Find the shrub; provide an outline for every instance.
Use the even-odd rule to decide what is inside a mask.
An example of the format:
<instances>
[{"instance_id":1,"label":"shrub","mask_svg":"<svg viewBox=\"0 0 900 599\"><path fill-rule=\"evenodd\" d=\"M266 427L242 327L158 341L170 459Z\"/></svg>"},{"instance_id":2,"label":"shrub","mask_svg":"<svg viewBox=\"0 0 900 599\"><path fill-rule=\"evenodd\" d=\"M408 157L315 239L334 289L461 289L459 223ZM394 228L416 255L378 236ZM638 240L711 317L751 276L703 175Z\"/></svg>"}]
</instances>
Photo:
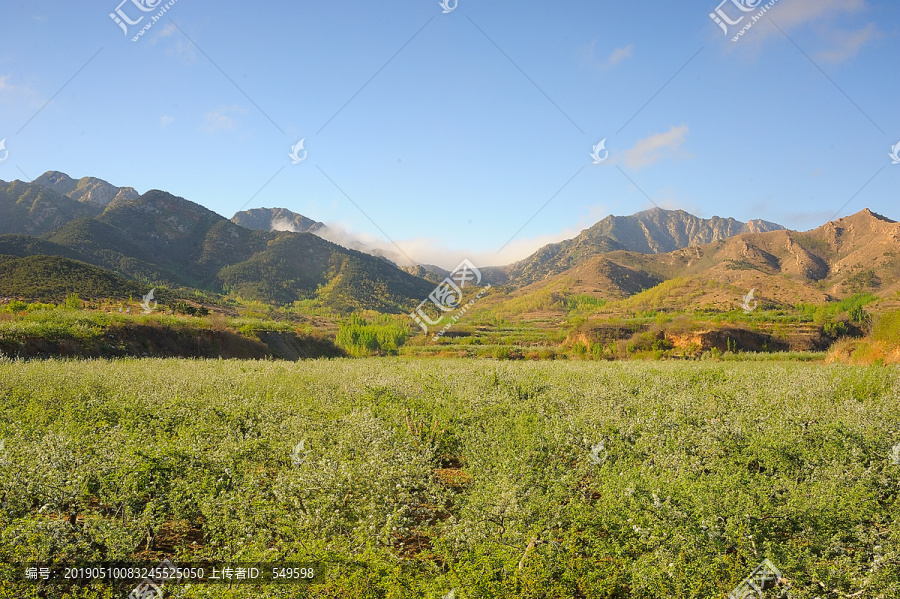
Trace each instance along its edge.
<instances>
[{"instance_id":1,"label":"shrub","mask_svg":"<svg viewBox=\"0 0 900 599\"><path fill-rule=\"evenodd\" d=\"M828 336L836 339L847 335L849 331L847 324L843 321L839 321L835 322L826 322L823 327L823 332Z\"/></svg>"},{"instance_id":2,"label":"shrub","mask_svg":"<svg viewBox=\"0 0 900 599\"><path fill-rule=\"evenodd\" d=\"M376 353L383 353L395 355L399 352L399 348L406 342L409 336L408 328L398 323L389 315L380 316L376 317L374 323L370 323L359 315L352 315L348 321L340 326L336 342L354 356L364 356Z\"/></svg>"},{"instance_id":3,"label":"shrub","mask_svg":"<svg viewBox=\"0 0 900 599\"><path fill-rule=\"evenodd\" d=\"M16 300L12 300L6 305L5 312L12 313L17 313L25 311L29 306L24 302Z\"/></svg>"},{"instance_id":4,"label":"shrub","mask_svg":"<svg viewBox=\"0 0 900 599\"><path fill-rule=\"evenodd\" d=\"M38 303L33 303L26 305L28 306L24 309L28 312L32 312L42 310L51 310L57 307L53 304L48 304L42 303L36 302Z\"/></svg>"},{"instance_id":5,"label":"shrub","mask_svg":"<svg viewBox=\"0 0 900 599\"><path fill-rule=\"evenodd\" d=\"M168 309L175 313L178 313L193 316L205 316L209 315L209 310L204 306L195 307L182 301L168 305Z\"/></svg>"},{"instance_id":6,"label":"shrub","mask_svg":"<svg viewBox=\"0 0 900 599\"><path fill-rule=\"evenodd\" d=\"M64 305L66 309L73 310L80 310L84 304L77 293L73 293L68 295L65 300Z\"/></svg>"}]
</instances>

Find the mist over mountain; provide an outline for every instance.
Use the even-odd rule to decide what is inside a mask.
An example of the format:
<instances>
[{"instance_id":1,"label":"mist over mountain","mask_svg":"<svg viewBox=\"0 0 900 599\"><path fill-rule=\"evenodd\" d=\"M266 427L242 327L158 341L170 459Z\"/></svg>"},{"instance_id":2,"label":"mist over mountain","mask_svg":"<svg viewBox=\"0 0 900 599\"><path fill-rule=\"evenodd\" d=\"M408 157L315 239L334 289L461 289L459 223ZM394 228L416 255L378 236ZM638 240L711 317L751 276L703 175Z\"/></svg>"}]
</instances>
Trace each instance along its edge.
<instances>
[{"instance_id":1,"label":"mist over mountain","mask_svg":"<svg viewBox=\"0 0 900 599\"><path fill-rule=\"evenodd\" d=\"M236 213L231 219L233 223L252 230L269 232L274 231L288 231L300 233L313 232L326 226L322 223L317 222L302 215L283 208L257 208Z\"/></svg>"},{"instance_id":2,"label":"mist over mountain","mask_svg":"<svg viewBox=\"0 0 900 599\"><path fill-rule=\"evenodd\" d=\"M601 253L617 250L626 250L644 253L663 253L695 245L699 245L747 232L762 232L784 229L781 225L756 219L745 223L732 218L715 217L703 219L680 210L672 211L655 208L629 216L608 216L574 238L547 245L521 261L505 266L480 265L481 269L487 280L494 284L526 285L563 271ZM231 222L259 231L288 230L299 232L310 232L344 247L371 254L391 261L412 274L432 280L441 280L449 271L445 268L428 264L410 264L410 258L389 242L381 240L374 243L366 243L337 226L329 226L283 208L259 208L236 213Z\"/></svg>"},{"instance_id":3,"label":"mist over mountain","mask_svg":"<svg viewBox=\"0 0 900 599\"><path fill-rule=\"evenodd\" d=\"M238 212L232 217L231 221L241 226L258 231L285 231L313 233L321 238L337 244L345 248L363 252L384 259L395 265L408 262L408 258L402 254L388 242L375 245L367 244L339 227L326 225L284 208L261 208ZM414 272L404 268L406 272Z\"/></svg>"}]
</instances>

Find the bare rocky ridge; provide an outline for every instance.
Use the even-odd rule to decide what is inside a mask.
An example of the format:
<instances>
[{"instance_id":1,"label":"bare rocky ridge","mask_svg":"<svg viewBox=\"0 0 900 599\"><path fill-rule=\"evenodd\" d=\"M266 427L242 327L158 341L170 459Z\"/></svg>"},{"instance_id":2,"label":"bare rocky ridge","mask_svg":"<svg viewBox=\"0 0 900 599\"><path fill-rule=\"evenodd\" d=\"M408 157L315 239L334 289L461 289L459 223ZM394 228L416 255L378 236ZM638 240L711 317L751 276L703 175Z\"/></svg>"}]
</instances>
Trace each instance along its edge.
<instances>
[{"instance_id":1,"label":"bare rocky ridge","mask_svg":"<svg viewBox=\"0 0 900 599\"><path fill-rule=\"evenodd\" d=\"M73 179L67 174L56 171L48 171L36 179L31 183L47 188L81 203L102 209L108 206L117 199L126 200L136 199L140 195L133 187L117 187L103 180L92 177L84 177L78 180Z\"/></svg>"},{"instance_id":2,"label":"bare rocky ridge","mask_svg":"<svg viewBox=\"0 0 900 599\"><path fill-rule=\"evenodd\" d=\"M655 208L629 216L608 216L572 239L545 246L529 257L505 268L508 279L514 284L525 285L551 277L583 263L600 254L617 250L623 250L646 254L662 254L689 247L702 245L730 238L741 233L759 233L785 229L780 225L762 220L754 220L744 223L732 218L720 218L702 219L681 210L672 211Z\"/></svg>"}]
</instances>

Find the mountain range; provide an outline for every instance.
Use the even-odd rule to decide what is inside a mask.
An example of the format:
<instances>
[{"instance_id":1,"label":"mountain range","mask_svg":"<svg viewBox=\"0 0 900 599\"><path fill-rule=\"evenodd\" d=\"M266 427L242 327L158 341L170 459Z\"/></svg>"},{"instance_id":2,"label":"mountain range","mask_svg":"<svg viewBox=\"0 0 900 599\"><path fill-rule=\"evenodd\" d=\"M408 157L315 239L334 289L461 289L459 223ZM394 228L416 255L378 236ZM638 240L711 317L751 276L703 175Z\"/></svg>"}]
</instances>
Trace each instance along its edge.
<instances>
[{"instance_id":1,"label":"mountain range","mask_svg":"<svg viewBox=\"0 0 900 599\"><path fill-rule=\"evenodd\" d=\"M80 270L96 282L95 289L111 289L131 281L138 293L158 284L226 294L282 305L309 299L338 312L371 309L387 312L409 311L450 273L431 264L401 268L358 242L342 240L342 246L327 239L336 233L321 222L282 208L260 208L239 212L229 220L197 204L156 189L140 195L132 187L117 187L91 176L77 180L53 170L28 183L0 181L0 262L16 279L0 276L0 295L17 295L32 268L42 278L50 272L74 268L72 260L99 270ZM762 300L774 305L839 298L858 291L894 292L900 280L900 224L866 210L802 234L763 220L741 222L731 218L702 219L683 211L656 208L629 216L608 216L572 239L546 245L527 258L507 266L482 267L484 280L512 292L512 298L542 293L576 293L602 298L733 308L733 289L759 288ZM55 257L55 262L35 260L39 256ZM72 277L63 277L70 288Z\"/></svg>"},{"instance_id":2,"label":"mountain range","mask_svg":"<svg viewBox=\"0 0 900 599\"><path fill-rule=\"evenodd\" d=\"M40 183L0 182L0 255L22 258L40 255L61 257L99 267L139 283L140 289L161 285L230 294L280 305L303 300L318 300L324 306L343 313L368 308L388 312L402 311L432 290L433 285L398 269L378 258L339 246L310 233L252 231L238 225L193 202L155 189L139 196L118 190L103 209L96 205L102 185L91 186L95 193L80 193L78 186L66 185L78 199L57 192L50 186L66 180L57 173L46 173ZM0 295L14 295L1 289Z\"/></svg>"},{"instance_id":3,"label":"mountain range","mask_svg":"<svg viewBox=\"0 0 900 599\"><path fill-rule=\"evenodd\" d=\"M833 221L811 231L799 232L784 229L755 233L743 233L707 244L691 246L660 254L615 250L588 257L567 270L532 283L516 291L509 302L523 296L553 293L584 294L607 300L626 300L626 307L641 309L694 309L733 310L742 296L752 289L759 304L770 308L795 306L799 302L817 303L837 300L856 293L868 293L900 299L900 223L866 209L858 213Z\"/></svg>"},{"instance_id":4,"label":"mountain range","mask_svg":"<svg viewBox=\"0 0 900 599\"><path fill-rule=\"evenodd\" d=\"M522 286L552 277L580 264L599 254L621 250L644 254L662 254L688 247L712 243L745 233L766 232L785 229L780 225L760 220L754 220L744 223L731 218L714 217L710 219L702 219L681 210L669 211L658 207L629 216L608 216L574 238L545 246L529 257L503 268L508 280L518 286Z\"/></svg>"}]
</instances>

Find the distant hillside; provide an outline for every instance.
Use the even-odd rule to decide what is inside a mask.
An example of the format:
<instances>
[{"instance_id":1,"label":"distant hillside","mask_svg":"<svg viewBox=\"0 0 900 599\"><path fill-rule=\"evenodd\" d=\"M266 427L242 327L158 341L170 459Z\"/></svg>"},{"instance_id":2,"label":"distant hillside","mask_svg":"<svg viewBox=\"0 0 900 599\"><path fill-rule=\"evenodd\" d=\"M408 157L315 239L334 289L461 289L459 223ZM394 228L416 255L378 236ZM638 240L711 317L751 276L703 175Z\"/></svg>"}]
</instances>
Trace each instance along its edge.
<instances>
[{"instance_id":1,"label":"distant hillside","mask_svg":"<svg viewBox=\"0 0 900 599\"><path fill-rule=\"evenodd\" d=\"M617 250L624 250L648 254L659 254L729 238L742 233L764 232L784 229L779 225L760 220L754 220L744 223L731 218L714 217L710 219L702 219L681 210L672 211L656 208L628 216L608 216L572 239L545 246L526 259L508 266L505 270L511 284L523 286L557 275L598 255Z\"/></svg>"},{"instance_id":2,"label":"distant hillside","mask_svg":"<svg viewBox=\"0 0 900 599\"><path fill-rule=\"evenodd\" d=\"M79 252L71 248L57 244L42 238L26 235L0 234L0 255L19 257L25 257L37 255L57 256L66 257L75 260L86 261Z\"/></svg>"},{"instance_id":3,"label":"distant hillside","mask_svg":"<svg viewBox=\"0 0 900 599\"><path fill-rule=\"evenodd\" d=\"M40 186L17 181L8 182L0 181L0 234L16 234L39 235L53 230L69 222L80 218L96 216L101 211L94 207L80 203L56 192Z\"/></svg>"},{"instance_id":4,"label":"distant hillside","mask_svg":"<svg viewBox=\"0 0 900 599\"><path fill-rule=\"evenodd\" d=\"M407 272L417 277L425 279L436 284L440 283L452 273L450 271L434 265L418 265L414 266L406 266L400 267L403 271Z\"/></svg>"},{"instance_id":5,"label":"distant hillside","mask_svg":"<svg viewBox=\"0 0 900 599\"><path fill-rule=\"evenodd\" d=\"M138 191L131 187L117 187L105 181L92 177L86 177L76 180L63 173L56 171L49 171L30 182L66 196L78 202L102 209L107 207L110 203L117 199L129 200L139 197Z\"/></svg>"},{"instance_id":6,"label":"distant hillside","mask_svg":"<svg viewBox=\"0 0 900 599\"><path fill-rule=\"evenodd\" d=\"M268 232L273 231L308 232L313 232L325 226L324 224L317 222L302 215L283 208L257 208L236 213L231 220L235 224L252 230Z\"/></svg>"}]
</instances>

